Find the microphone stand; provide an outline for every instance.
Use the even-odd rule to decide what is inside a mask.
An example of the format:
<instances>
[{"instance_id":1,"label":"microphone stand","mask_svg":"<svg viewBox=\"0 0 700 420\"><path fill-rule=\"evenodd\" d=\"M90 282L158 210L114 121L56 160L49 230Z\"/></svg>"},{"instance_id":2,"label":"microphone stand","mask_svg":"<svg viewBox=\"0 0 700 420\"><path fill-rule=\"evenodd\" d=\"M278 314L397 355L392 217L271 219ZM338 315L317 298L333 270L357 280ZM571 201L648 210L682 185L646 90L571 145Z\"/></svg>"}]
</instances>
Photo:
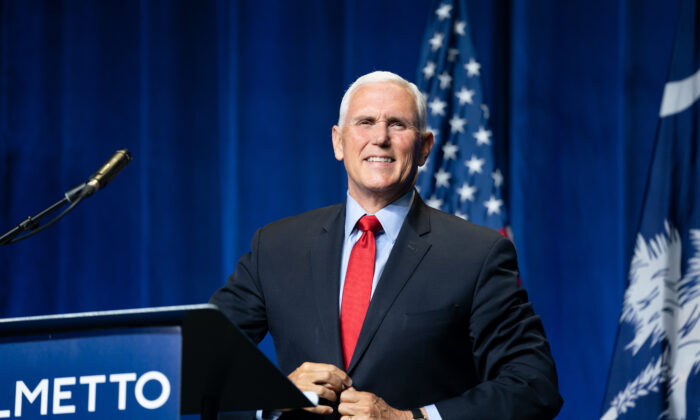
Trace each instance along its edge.
<instances>
[{"instance_id":1,"label":"microphone stand","mask_svg":"<svg viewBox=\"0 0 700 420\"><path fill-rule=\"evenodd\" d=\"M8 245L20 241L41 231L49 227L61 218L76 206L84 198L92 194L93 190L85 182L66 192L63 199L55 203L33 217L29 216L12 229L0 237L0 246ZM50 214L56 211L68 202L72 203L65 211L45 225L37 230L40 225L40 220ZM17 236L26 231L34 231L30 233L15 239Z\"/></svg>"},{"instance_id":2,"label":"microphone stand","mask_svg":"<svg viewBox=\"0 0 700 420\"><path fill-rule=\"evenodd\" d=\"M47 228L59 220L85 198L90 196L97 190L105 187L129 162L133 158L127 149L121 149L116 152L98 171L91 176L89 180L69 190L64 194L64 198L33 217L28 217L21 222L15 227L0 237L0 246L11 244L22 240L34 235ZM45 225L39 228L40 219L55 211L68 202L72 204L60 214ZM20 237L16 236L28 231L32 231Z\"/></svg>"}]
</instances>

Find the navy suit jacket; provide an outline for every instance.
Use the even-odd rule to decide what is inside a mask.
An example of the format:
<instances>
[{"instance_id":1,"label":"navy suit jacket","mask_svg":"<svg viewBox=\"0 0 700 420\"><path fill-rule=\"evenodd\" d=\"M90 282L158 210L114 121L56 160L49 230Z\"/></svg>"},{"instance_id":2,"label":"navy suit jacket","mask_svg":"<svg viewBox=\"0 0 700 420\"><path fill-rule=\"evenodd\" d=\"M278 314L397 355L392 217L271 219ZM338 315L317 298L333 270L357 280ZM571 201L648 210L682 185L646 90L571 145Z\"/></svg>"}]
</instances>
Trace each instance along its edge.
<instances>
[{"instance_id":1,"label":"navy suit jacket","mask_svg":"<svg viewBox=\"0 0 700 420\"><path fill-rule=\"evenodd\" d=\"M374 293L348 371L356 389L375 393L395 408L408 409L435 403L443 419L552 419L561 407L555 368L539 317L534 314L525 291L519 284L515 251L511 242L493 230L480 227L429 207L416 195ZM252 252L243 256L226 284L210 300L257 343L269 330L273 338L280 369L287 375L305 361L333 364L343 369L339 321L339 275L344 232L345 204L338 204L281 220L259 229L252 239ZM285 416L314 416L300 411Z\"/></svg>"}]
</instances>

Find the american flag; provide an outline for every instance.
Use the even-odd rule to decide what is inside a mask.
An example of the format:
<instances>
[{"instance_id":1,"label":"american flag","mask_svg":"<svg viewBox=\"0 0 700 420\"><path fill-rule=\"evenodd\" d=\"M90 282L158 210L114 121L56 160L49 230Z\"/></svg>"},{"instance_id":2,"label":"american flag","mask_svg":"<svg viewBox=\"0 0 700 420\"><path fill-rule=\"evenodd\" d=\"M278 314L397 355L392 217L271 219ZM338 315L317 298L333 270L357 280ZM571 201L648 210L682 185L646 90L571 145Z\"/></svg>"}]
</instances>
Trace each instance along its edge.
<instances>
[{"instance_id":1,"label":"american flag","mask_svg":"<svg viewBox=\"0 0 700 420\"><path fill-rule=\"evenodd\" d=\"M435 137L435 143L428 161L419 171L417 189L428 205L456 215L472 222L506 233L507 217L502 192L504 179L501 171L495 167L492 134L488 124L489 112L487 105L483 103L481 80L481 65L478 61L470 34L465 3L459 0L437 1L426 30L417 79L417 85L424 95L428 104L427 126Z\"/></svg>"},{"instance_id":2,"label":"american flag","mask_svg":"<svg viewBox=\"0 0 700 420\"><path fill-rule=\"evenodd\" d=\"M648 178L644 203L629 272L617 337L601 419L605 420L624 419L697 419L700 411L700 111L700 6L697 0L684 0L680 17L668 80L664 87L653 159Z\"/></svg>"}]
</instances>

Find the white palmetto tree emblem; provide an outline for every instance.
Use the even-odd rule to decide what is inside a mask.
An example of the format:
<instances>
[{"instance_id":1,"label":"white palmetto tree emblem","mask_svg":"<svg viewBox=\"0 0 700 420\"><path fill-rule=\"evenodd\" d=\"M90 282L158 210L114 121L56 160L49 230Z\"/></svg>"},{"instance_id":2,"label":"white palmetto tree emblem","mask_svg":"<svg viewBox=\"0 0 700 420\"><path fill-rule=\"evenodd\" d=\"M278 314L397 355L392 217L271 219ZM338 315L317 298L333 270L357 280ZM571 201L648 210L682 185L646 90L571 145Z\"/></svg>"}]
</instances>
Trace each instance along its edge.
<instances>
[{"instance_id":1,"label":"white palmetto tree emblem","mask_svg":"<svg viewBox=\"0 0 700 420\"><path fill-rule=\"evenodd\" d=\"M658 358L651 361L612 401L609 408L601 418L605 420L615 419L634 406L637 400L650 394L659 392L661 383L665 383L666 395L666 410L660 415L662 419L686 419L686 387L689 376L696 373L700 367L700 229L690 229L689 235L695 254L688 259L685 273L681 272L682 244L679 232L666 221L664 233L658 234L647 242L642 235L638 235L630 270L629 284L625 294L621 322L634 327L634 337L624 348L634 356L644 345L653 346L663 341L666 345Z\"/></svg>"}]
</instances>

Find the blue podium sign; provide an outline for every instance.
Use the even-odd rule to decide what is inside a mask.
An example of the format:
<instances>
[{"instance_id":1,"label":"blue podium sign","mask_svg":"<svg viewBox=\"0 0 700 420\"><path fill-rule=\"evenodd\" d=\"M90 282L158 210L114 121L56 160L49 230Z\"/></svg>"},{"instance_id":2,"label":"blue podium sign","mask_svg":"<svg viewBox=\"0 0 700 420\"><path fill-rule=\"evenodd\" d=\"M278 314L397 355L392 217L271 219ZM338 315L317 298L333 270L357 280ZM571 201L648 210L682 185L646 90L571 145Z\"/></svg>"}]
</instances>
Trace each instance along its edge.
<instances>
[{"instance_id":1,"label":"blue podium sign","mask_svg":"<svg viewBox=\"0 0 700 420\"><path fill-rule=\"evenodd\" d=\"M181 326L144 327L29 336L0 341L0 418L46 419L56 416L66 420L77 419L177 419L179 415L182 347Z\"/></svg>"}]
</instances>

